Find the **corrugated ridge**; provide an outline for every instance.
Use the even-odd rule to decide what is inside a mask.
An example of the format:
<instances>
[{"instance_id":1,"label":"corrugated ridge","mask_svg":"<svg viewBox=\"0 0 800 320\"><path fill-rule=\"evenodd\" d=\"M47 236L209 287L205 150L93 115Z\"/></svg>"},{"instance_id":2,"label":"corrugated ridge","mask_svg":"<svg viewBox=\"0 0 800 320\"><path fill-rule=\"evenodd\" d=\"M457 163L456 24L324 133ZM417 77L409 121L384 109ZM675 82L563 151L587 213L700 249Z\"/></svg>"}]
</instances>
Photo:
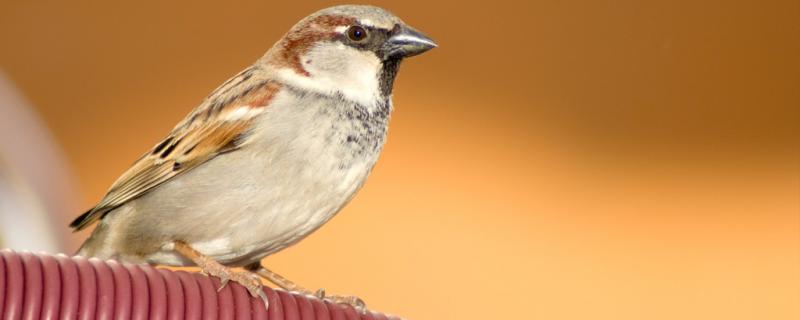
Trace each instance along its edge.
<instances>
[{"instance_id":1,"label":"corrugated ridge","mask_svg":"<svg viewBox=\"0 0 800 320\"><path fill-rule=\"evenodd\" d=\"M264 288L270 303L269 311L265 309L262 301L249 295L246 289L239 284L231 282L218 293L219 280L202 274L158 269L145 265L122 264L115 261L104 261L94 258L72 257L0 250L0 319L138 319L269 319L273 320L362 319L396 319L379 313L369 312L360 315L352 306L333 303L269 288Z\"/></svg>"}]
</instances>

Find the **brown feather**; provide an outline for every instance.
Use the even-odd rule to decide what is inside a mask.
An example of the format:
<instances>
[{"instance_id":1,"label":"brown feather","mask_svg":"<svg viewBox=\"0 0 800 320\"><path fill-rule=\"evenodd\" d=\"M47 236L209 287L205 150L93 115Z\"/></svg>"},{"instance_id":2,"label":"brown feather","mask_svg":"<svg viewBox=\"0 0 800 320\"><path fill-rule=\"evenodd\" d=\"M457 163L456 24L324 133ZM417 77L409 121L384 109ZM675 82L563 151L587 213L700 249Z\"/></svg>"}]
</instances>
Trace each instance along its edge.
<instances>
[{"instance_id":1,"label":"brown feather","mask_svg":"<svg viewBox=\"0 0 800 320\"><path fill-rule=\"evenodd\" d=\"M320 41L334 38L337 34L336 27L343 26L348 26L356 23L356 19L350 17L335 15L321 15L309 20L302 22L288 33L278 45L281 48L277 63L290 67L299 74L306 76L311 76L303 67L300 57L310 50L314 44Z\"/></svg>"},{"instance_id":2,"label":"brown feather","mask_svg":"<svg viewBox=\"0 0 800 320\"><path fill-rule=\"evenodd\" d=\"M240 117L230 117L232 112L241 112L241 108L259 109L266 108L271 100L280 88L279 84L267 81L251 86L245 86L246 81L228 81L214 92L208 99L191 113L160 143L137 160L112 186L106 195L97 206L79 217L69 225L77 231L81 230L102 218L109 212L131 200L138 198L159 185L179 175L188 171L220 154L234 150L246 141L242 138L247 135L259 112L247 112ZM233 87L223 88L232 83ZM236 77L246 77L240 74Z\"/></svg>"}]
</instances>

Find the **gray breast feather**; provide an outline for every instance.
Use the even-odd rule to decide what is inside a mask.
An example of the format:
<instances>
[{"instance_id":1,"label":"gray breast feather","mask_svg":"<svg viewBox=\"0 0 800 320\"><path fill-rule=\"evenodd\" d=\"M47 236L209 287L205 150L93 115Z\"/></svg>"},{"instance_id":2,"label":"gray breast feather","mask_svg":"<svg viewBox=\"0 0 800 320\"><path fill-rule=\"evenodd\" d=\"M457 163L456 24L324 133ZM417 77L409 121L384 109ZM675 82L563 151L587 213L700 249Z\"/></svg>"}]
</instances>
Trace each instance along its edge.
<instances>
[{"instance_id":1,"label":"gray breast feather","mask_svg":"<svg viewBox=\"0 0 800 320\"><path fill-rule=\"evenodd\" d=\"M241 264L254 261L293 244L321 226L345 205L363 184L377 160L386 137L389 110L370 111L339 99L314 95L298 95L289 90L277 95L247 140L250 146L222 155L160 187L147 195L128 204L136 213L113 219L127 219L126 223L112 223L108 225L127 228L121 234L130 236L126 241L155 241L172 238L182 239L198 250L224 263ZM186 262L169 250L161 250L150 255L147 260L152 263L181 265ZM153 239L138 239L136 234L148 234Z\"/></svg>"}]
</instances>

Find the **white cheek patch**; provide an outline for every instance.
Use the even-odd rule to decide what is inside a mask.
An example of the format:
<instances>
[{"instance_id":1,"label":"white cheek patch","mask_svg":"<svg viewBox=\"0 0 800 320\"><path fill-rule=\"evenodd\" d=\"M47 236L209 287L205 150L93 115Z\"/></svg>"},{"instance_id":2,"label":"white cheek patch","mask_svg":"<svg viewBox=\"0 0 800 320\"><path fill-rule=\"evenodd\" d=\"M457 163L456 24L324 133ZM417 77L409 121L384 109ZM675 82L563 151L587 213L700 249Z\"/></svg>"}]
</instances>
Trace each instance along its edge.
<instances>
[{"instance_id":1,"label":"white cheek patch","mask_svg":"<svg viewBox=\"0 0 800 320\"><path fill-rule=\"evenodd\" d=\"M278 71L279 76L288 83L306 89L326 95L341 94L346 98L367 107L374 107L381 101L378 75L381 68L381 62L373 52L361 50L347 46L339 42L334 42L316 46L303 56L301 60L304 69L308 72L309 76L300 75L289 69L282 69Z\"/></svg>"}]
</instances>

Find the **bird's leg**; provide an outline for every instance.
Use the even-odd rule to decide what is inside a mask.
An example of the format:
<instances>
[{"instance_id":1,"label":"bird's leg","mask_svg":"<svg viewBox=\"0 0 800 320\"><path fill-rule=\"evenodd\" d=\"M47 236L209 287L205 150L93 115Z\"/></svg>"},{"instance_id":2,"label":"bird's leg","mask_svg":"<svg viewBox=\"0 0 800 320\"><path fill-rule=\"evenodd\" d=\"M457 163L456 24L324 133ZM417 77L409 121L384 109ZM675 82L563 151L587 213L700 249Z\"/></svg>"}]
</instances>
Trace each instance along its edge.
<instances>
[{"instance_id":1,"label":"bird's leg","mask_svg":"<svg viewBox=\"0 0 800 320\"><path fill-rule=\"evenodd\" d=\"M284 277L266 268L259 263L261 262L256 262L245 267L245 269L249 270L255 273L285 290L330 301L336 303L348 304L354 307L361 312L365 312L366 308L364 301L356 296L338 296L334 295L328 296L322 288L315 291L310 290L300 286Z\"/></svg>"},{"instance_id":2,"label":"bird's leg","mask_svg":"<svg viewBox=\"0 0 800 320\"><path fill-rule=\"evenodd\" d=\"M187 244L182 241L174 241L174 248L175 251L194 262L206 274L219 278L221 281L221 285L218 290L223 289L230 279L238 283L246 288L253 297L259 297L264 301L265 308L269 308L269 302L260 280L257 275L247 271L238 271L221 264L210 257L204 255Z\"/></svg>"}]
</instances>

